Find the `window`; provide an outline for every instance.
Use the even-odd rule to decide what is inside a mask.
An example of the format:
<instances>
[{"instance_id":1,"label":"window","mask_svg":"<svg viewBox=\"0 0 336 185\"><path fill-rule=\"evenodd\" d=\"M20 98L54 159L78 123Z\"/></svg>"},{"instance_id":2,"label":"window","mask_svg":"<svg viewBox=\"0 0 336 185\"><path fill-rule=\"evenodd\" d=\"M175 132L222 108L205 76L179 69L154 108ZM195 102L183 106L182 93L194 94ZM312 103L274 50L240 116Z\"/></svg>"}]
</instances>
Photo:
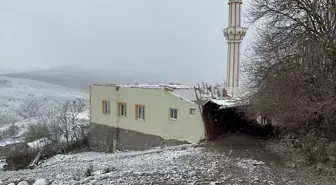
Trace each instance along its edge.
<instances>
[{"instance_id":1,"label":"window","mask_svg":"<svg viewBox=\"0 0 336 185\"><path fill-rule=\"evenodd\" d=\"M136 119L139 120L144 120L145 118L145 106L143 105L136 105Z\"/></svg>"},{"instance_id":2,"label":"window","mask_svg":"<svg viewBox=\"0 0 336 185\"><path fill-rule=\"evenodd\" d=\"M102 113L105 114L110 114L110 102L108 101L103 100L102 103Z\"/></svg>"},{"instance_id":3,"label":"window","mask_svg":"<svg viewBox=\"0 0 336 185\"><path fill-rule=\"evenodd\" d=\"M124 117L126 117L126 103L119 103L119 116Z\"/></svg>"},{"instance_id":4,"label":"window","mask_svg":"<svg viewBox=\"0 0 336 185\"><path fill-rule=\"evenodd\" d=\"M190 108L189 111L190 116L191 115L195 115L196 113L196 109L194 108Z\"/></svg>"},{"instance_id":5,"label":"window","mask_svg":"<svg viewBox=\"0 0 336 185\"><path fill-rule=\"evenodd\" d=\"M173 120L177 120L177 111L178 113L177 109L169 109L170 111L170 119Z\"/></svg>"}]
</instances>

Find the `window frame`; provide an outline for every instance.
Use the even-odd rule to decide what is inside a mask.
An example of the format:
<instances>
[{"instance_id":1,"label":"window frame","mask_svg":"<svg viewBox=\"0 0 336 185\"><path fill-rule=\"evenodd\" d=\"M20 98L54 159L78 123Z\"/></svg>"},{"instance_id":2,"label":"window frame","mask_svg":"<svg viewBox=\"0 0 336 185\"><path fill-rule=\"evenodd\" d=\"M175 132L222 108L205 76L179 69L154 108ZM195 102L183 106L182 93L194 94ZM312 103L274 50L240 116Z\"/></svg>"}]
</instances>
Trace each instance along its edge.
<instances>
[{"instance_id":1,"label":"window frame","mask_svg":"<svg viewBox=\"0 0 336 185\"><path fill-rule=\"evenodd\" d=\"M135 114L136 114L135 116L136 120L144 121L146 116L145 113L146 112L145 109L145 105L137 104L135 106L136 109ZM139 116L141 111L140 112L141 107L143 109L142 114L142 119L141 116Z\"/></svg>"},{"instance_id":2,"label":"window frame","mask_svg":"<svg viewBox=\"0 0 336 185\"><path fill-rule=\"evenodd\" d=\"M105 114L110 114L111 111L110 106L110 101L108 100L102 100L102 114L107 115ZM107 106L108 107L105 106L106 104Z\"/></svg>"},{"instance_id":3,"label":"window frame","mask_svg":"<svg viewBox=\"0 0 336 185\"><path fill-rule=\"evenodd\" d=\"M127 117L127 104L124 102L119 102L118 105L118 116L121 117ZM122 109L123 111L122 107L124 106L124 115L121 113L123 113Z\"/></svg>"},{"instance_id":4,"label":"window frame","mask_svg":"<svg viewBox=\"0 0 336 185\"><path fill-rule=\"evenodd\" d=\"M178 109L176 108L169 108L169 119L175 121L178 119Z\"/></svg>"}]
</instances>

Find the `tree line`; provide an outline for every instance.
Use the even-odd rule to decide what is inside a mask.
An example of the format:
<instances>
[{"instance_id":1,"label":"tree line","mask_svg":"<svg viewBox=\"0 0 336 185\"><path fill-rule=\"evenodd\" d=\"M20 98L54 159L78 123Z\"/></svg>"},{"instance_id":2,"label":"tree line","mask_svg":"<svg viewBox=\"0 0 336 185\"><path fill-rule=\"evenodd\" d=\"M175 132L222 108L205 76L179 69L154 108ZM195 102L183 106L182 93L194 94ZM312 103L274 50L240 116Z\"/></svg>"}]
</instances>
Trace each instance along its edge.
<instances>
[{"instance_id":1,"label":"tree line","mask_svg":"<svg viewBox=\"0 0 336 185\"><path fill-rule=\"evenodd\" d=\"M336 141L336 0L251 0L251 7L248 12L249 22L255 24L257 28L255 33L256 37L251 47L251 52L248 58L244 63L243 72L246 73L249 80L248 88L254 90L254 93L247 98L252 106L248 108L247 112L251 115L262 115L272 119L274 123L281 125L286 132L294 132L304 137L308 134L314 135L313 138L321 137L325 140L323 145Z\"/></svg>"}]
</instances>

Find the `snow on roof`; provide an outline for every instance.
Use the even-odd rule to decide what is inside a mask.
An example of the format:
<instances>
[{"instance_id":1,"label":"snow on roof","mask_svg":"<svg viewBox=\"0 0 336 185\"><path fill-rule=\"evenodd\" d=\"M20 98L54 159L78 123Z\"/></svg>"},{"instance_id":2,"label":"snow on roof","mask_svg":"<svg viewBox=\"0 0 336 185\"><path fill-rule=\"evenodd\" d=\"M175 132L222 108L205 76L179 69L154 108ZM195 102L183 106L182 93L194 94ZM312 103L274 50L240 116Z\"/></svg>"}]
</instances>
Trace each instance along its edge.
<instances>
[{"instance_id":1,"label":"snow on roof","mask_svg":"<svg viewBox=\"0 0 336 185\"><path fill-rule=\"evenodd\" d=\"M240 105L240 103L239 99L219 99L221 100L217 99L210 99L205 103L211 102L216 104L220 106L227 107L235 107L239 105Z\"/></svg>"},{"instance_id":2,"label":"snow on roof","mask_svg":"<svg viewBox=\"0 0 336 185\"><path fill-rule=\"evenodd\" d=\"M93 84L93 86L105 86L112 87L133 88L140 88L155 89L170 90L172 94L184 100L189 101L194 103L197 99L195 92L195 90L193 86L178 84L107 84L103 85L97 84ZM209 91L204 89L203 88L201 93L202 94L198 93L198 98L206 101L207 100L218 96L216 91L212 93Z\"/></svg>"},{"instance_id":3,"label":"snow on roof","mask_svg":"<svg viewBox=\"0 0 336 185\"><path fill-rule=\"evenodd\" d=\"M42 148L47 145L53 142L47 138L43 138L27 143L28 146L35 149L39 149Z\"/></svg>"},{"instance_id":4,"label":"snow on roof","mask_svg":"<svg viewBox=\"0 0 336 185\"><path fill-rule=\"evenodd\" d=\"M196 103L194 102L195 100L187 98L184 97L174 93L175 92L171 92L171 94L181 99L182 100L187 101L192 103Z\"/></svg>"},{"instance_id":5,"label":"snow on roof","mask_svg":"<svg viewBox=\"0 0 336 185\"><path fill-rule=\"evenodd\" d=\"M194 89L192 86L177 84L105 84L107 85L92 84L95 86L105 86L116 87L133 88L137 88L156 89L163 89L161 90L167 89L171 91L173 95L174 95L182 99L187 101L191 101L196 100L196 97Z\"/></svg>"},{"instance_id":6,"label":"snow on roof","mask_svg":"<svg viewBox=\"0 0 336 185\"><path fill-rule=\"evenodd\" d=\"M4 147L10 145L21 143L25 142L24 141L24 139L22 138L9 138L7 139L1 139L0 142L0 147Z\"/></svg>"},{"instance_id":7,"label":"snow on roof","mask_svg":"<svg viewBox=\"0 0 336 185\"><path fill-rule=\"evenodd\" d=\"M192 88L190 89L175 89L172 93L177 96L185 98L191 100L195 100L197 99L195 93L194 89Z\"/></svg>"},{"instance_id":8,"label":"snow on roof","mask_svg":"<svg viewBox=\"0 0 336 185\"><path fill-rule=\"evenodd\" d=\"M185 85L177 84L107 84L101 85L97 84L93 84L93 86L109 86L116 87L133 88L140 88L157 89L165 89L163 88L168 87L174 89L192 89L193 87Z\"/></svg>"}]
</instances>

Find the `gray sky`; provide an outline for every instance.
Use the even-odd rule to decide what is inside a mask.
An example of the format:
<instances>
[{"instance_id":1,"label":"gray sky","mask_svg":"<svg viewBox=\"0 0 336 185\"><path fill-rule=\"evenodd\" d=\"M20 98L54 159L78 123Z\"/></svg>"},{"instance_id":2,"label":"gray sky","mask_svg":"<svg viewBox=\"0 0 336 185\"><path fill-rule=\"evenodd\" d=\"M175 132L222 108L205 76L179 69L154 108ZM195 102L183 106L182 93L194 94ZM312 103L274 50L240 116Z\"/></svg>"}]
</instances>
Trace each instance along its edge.
<instances>
[{"instance_id":1,"label":"gray sky","mask_svg":"<svg viewBox=\"0 0 336 185\"><path fill-rule=\"evenodd\" d=\"M41 69L69 65L90 68L132 71L145 74L148 70L169 77L180 78L192 82L200 81L219 82L226 76L226 64L227 44L222 34L222 29L227 26L228 7L227 0L0 0L0 67L24 70ZM248 38L243 41L243 48L248 42ZM245 0L244 11L248 4Z\"/></svg>"}]
</instances>

